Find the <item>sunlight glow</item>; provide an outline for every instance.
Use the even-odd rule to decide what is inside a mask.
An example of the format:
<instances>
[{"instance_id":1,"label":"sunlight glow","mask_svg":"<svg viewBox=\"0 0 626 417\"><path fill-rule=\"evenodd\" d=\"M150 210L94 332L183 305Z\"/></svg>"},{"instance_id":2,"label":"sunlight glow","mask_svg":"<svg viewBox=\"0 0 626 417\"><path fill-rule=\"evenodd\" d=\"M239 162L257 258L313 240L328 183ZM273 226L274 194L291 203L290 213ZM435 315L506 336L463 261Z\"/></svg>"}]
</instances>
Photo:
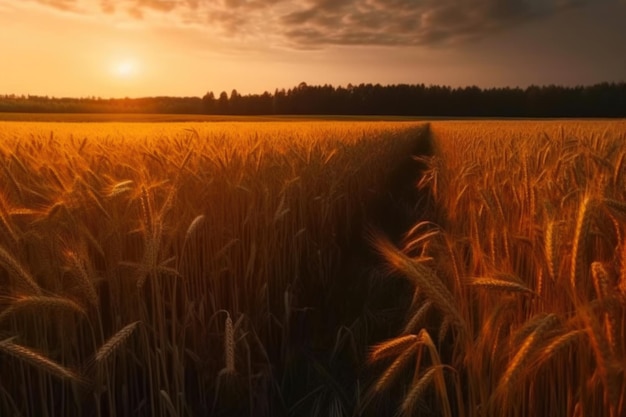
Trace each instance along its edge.
<instances>
[{"instance_id":1,"label":"sunlight glow","mask_svg":"<svg viewBox=\"0 0 626 417\"><path fill-rule=\"evenodd\" d=\"M127 60L122 60L115 63L112 68L113 74L120 78L129 78L135 76L138 72L138 65L136 61L129 59L125 59Z\"/></svg>"}]
</instances>

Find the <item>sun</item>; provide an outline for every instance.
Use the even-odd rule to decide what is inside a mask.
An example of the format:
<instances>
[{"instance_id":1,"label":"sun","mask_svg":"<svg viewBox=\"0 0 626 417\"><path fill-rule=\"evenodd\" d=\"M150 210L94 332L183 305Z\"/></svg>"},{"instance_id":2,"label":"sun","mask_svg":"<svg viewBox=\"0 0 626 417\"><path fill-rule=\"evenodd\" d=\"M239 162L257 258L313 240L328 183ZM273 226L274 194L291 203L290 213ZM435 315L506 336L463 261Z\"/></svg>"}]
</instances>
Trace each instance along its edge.
<instances>
[{"instance_id":1,"label":"sun","mask_svg":"<svg viewBox=\"0 0 626 417\"><path fill-rule=\"evenodd\" d=\"M115 76L119 78L131 78L137 74L139 69L139 66L136 60L130 59L123 59L125 60L120 60L116 62L112 65L112 71Z\"/></svg>"}]
</instances>

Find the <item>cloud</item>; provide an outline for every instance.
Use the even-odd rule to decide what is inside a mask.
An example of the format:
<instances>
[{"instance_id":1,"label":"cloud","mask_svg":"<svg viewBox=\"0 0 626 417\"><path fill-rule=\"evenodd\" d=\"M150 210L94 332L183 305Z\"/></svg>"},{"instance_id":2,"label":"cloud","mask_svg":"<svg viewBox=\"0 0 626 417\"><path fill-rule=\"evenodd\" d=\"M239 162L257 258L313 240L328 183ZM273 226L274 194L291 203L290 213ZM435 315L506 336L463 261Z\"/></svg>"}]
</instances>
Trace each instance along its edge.
<instances>
[{"instance_id":1,"label":"cloud","mask_svg":"<svg viewBox=\"0 0 626 417\"><path fill-rule=\"evenodd\" d=\"M227 39L244 42L264 39L276 46L287 46L297 49L321 48L333 45L439 45L459 43L469 39L485 37L496 31L505 29L533 19L552 15L566 8L596 1L615 2L620 0L33 0L45 5L71 12L119 14L141 21L149 21L160 16L183 25L192 25Z\"/></svg>"},{"instance_id":2,"label":"cloud","mask_svg":"<svg viewBox=\"0 0 626 417\"><path fill-rule=\"evenodd\" d=\"M375 44L384 45L427 45L456 43L469 38L476 38L488 35L495 30L512 26L531 19L552 14L566 7L573 5L573 1L533 0L421 0L345 0L329 8L327 0L312 0L307 2L305 8L283 16L281 20L286 38L290 40L294 46Z\"/></svg>"}]
</instances>

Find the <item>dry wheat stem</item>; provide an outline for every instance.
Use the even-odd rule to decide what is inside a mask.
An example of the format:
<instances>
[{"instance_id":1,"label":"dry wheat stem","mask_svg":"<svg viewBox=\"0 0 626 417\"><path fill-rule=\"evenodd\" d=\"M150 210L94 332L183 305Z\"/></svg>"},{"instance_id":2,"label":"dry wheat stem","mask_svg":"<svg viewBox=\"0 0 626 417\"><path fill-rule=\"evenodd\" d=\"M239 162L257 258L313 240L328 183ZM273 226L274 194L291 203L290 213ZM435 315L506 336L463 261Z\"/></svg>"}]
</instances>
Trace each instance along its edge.
<instances>
[{"instance_id":1,"label":"dry wheat stem","mask_svg":"<svg viewBox=\"0 0 626 417\"><path fill-rule=\"evenodd\" d=\"M39 308L57 310L67 310L77 312L81 314L85 314L85 310L75 302L68 298L41 296L25 296L15 299L11 304L11 305L0 314L0 322L10 315L20 311L33 309L35 310Z\"/></svg>"},{"instance_id":2,"label":"dry wheat stem","mask_svg":"<svg viewBox=\"0 0 626 417\"><path fill-rule=\"evenodd\" d=\"M545 253L550 277L554 282L557 278L558 265L557 254L557 246L558 236L557 229L555 221L549 221L546 227L545 238Z\"/></svg>"},{"instance_id":3,"label":"dry wheat stem","mask_svg":"<svg viewBox=\"0 0 626 417\"><path fill-rule=\"evenodd\" d=\"M577 283L581 277L582 272L584 268L585 245L587 240L587 236L589 232L591 219L590 210L592 201L589 195L586 194L580 204L577 217L571 257L570 276L570 283L572 290L576 291Z\"/></svg>"},{"instance_id":4,"label":"dry wheat stem","mask_svg":"<svg viewBox=\"0 0 626 417\"><path fill-rule=\"evenodd\" d=\"M477 277L479 278L474 278L469 281L469 285L482 288L493 290L515 292L519 292L529 294L534 294L534 292L524 285L520 283L499 279L486 277Z\"/></svg>"},{"instance_id":5,"label":"dry wheat stem","mask_svg":"<svg viewBox=\"0 0 626 417\"><path fill-rule=\"evenodd\" d=\"M4 249L5 248L0 247L0 264L9 274L11 276L17 279L18 283L26 284L27 287L35 294L41 295L42 291L41 289L34 279L19 262Z\"/></svg>"},{"instance_id":6,"label":"dry wheat stem","mask_svg":"<svg viewBox=\"0 0 626 417\"><path fill-rule=\"evenodd\" d=\"M19 359L60 378L65 379L69 379L77 382L81 382L81 377L73 371L55 362L39 353L20 345L14 343L10 340L0 341L0 351Z\"/></svg>"},{"instance_id":7,"label":"dry wheat stem","mask_svg":"<svg viewBox=\"0 0 626 417\"><path fill-rule=\"evenodd\" d=\"M80 288L89 301L92 306L99 306L99 297L96 288L94 278L78 253L72 250L66 250L65 254L75 272L74 276L77 277Z\"/></svg>"},{"instance_id":8,"label":"dry wheat stem","mask_svg":"<svg viewBox=\"0 0 626 417\"><path fill-rule=\"evenodd\" d=\"M542 362L549 359L556 353L562 349L566 347L575 341L580 338L581 335L585 333L585 330L576 329L578 330L572 330L559 336L555 338L548 344L542 349L537 358Z\"/></svg>"},{"instance_id":9,"label":"dry wheat stem","mask_svg":"<svg viewBox=\"0 0 626 417\"><path fill-rule=\"evenodd\" d=\"M609 281L608 274L604 266L601 262L592 262L591 267L593 282L594 286L598 299L602 299L606 298L609 294Z\"/></svg>"},{"instance_id":10,"label":"dry wheat stem","mask_svg":"<svg viewBox=\"0 0 626 417\"><path fill-rule=\"evenodd\" d=\"M409 334L407 335L398 337L379 344L373 347L369 355L369 362L373 363L390 356L394 356L406 350L407 346L415 344L418 340L418 336L414 334Z\"/></svg>"},{"instance_id":11,"label":"dry wheat stem","mask_svg":"<svg viewBox=\"0 0 626 417\"><path fill-rule=\"evenodd\" d=\"M389 387L398 374L402 371L407 363L413 356L416 352L419 342L416 341L412 344L407 346L407 347L394 361L385 371L381 377L377 381L374 387L374 392L380 392Z\"/></svg>"},{"instance_id":12,"label":"dry wheat stem","mask_svg":"<svg viewBox=\"0 0 626 417\"><path fill-rule=\"evenodd\" d=\"M96 351L95 358L96 363L101 363L114 353L117 349L123 345L126 340L130 337L141 322L140 321L136 321L129 324L124 327L108 340Z\"/></svg>"},{"instance_id":13,"label":"dry wheat stem","mask_svg":"<svg viewBox=\"0 0 626 417\"><path fill-rule=\"evenodd\" d=\"M617 403L619 396L619 385L616 381L619 377L619 371L614 358L611 352L611 348L607 339L601 329L601 327L591 311L583 309L580 314L585 324L585 328L596 360L597 369L603 382L608 394L610 402L613 406Z\"/></svg>"},{"instance_id":14,"label":"dry wheat stem","mask_svg":"<svg viewBox=\"0 0 626 417\"><path fill-rule=\"evenodd\" d=\"M433 304L432 300L426 300L411 318L406 325L403 331L403 333L407 334L412 333L417 329L419 324L429 311Z\"/></svg>"},{"instance_id":15,"label":"dry wheat stem","mask_svg":"<svg viewBox=\"0 0 626 417\"><path fill-rule=\"evenodd\" d=\"M433 270L408 257L403 253L392 245L387 239L379 238L375 240L377 248L389 263L398 270L402 272L415 283L438 308L445 314L451 316L454 323L462 328L465 327L463 319L453 302L454 298L450 292L437 276Z\"/></svg>"},{"instance_id":16,"label":"dry wheat stem","mask_svg":"<svg viewBox=\"0 0 626 417\"><path fill-rule=\"evenodd\" d=\"M225 373L232 374L236 372L235 365L235 344L233 327L233 323L229 314L225 321L224 349L225 359Z\"/></svg>"},{"instance_id":17,"label":"dry wheat stem","mask_svg":"<svg viewBox=\"0 0 626 417\"><path fill-rule=\"evenodd\" d=\"M555 314L549 314L543 318L537 326L524 340L517 352L511 360L508 365L505 372L501 378L498 387L498 391L503 392L507 392L515 383L519 374L520 374L531 356L534 352L535 347L541 342L541 336L556 323L557 317Z\"/></svg>"},{"instance_id":18,"label":"dry wheat stem","mask_svg":"<svg viewBox=\"0 0 626 417\"><path fill-rule=\"evenodd\" d=\"M426 389L431 383L436 373L442 371L443 367L441 364L437 366L433 366L428 369L411 388L407 394L406 394L401 406L401 412L405 415L410 416L415 405L415 404L423 394Z\"/></svg>"}]
</instances>

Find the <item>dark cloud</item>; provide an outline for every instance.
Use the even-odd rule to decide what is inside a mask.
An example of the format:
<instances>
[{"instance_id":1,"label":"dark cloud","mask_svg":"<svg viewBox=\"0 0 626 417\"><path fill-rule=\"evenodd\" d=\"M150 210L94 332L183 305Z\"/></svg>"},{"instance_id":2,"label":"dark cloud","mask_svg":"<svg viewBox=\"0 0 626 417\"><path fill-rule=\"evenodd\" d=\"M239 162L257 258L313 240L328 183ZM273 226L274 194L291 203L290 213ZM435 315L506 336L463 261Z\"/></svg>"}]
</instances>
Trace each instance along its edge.
<instances>
[{"instance_id":1,"label":"dark cloud","mask_svg":"<svg viewBox=\"0 0 626 417\"><path fill-rule=\"evenodd\" d=\"M228 37L250 40L261 37L265 39L269 36L276 42L288 45L294 48L318 48L330 45L437 45L458 43L468 39L484 37L498 30L503 30L530 20L552 15L568 7L594 2L616 2L620 0L35 0L66 11L86 3L98 3L99 12L112 13L126 13L137 19L146 19L147 12L179 17L180 24L195 24Z\"/></svg>"},{"instance_id":2,"label":"dark cloud","mask_svg":"<svg viewBox=\"0 0 626 417\"><path fill-rule=\"evenodd\" d=\"M332 6L325 0L308 1L306 9L294 11L282 17L281 21L285 33L294 46L302 45L355 44L372 45L426 45L458 42L464 39L483 36L497 29L508 27L539 16L549 15L573 4L573 1L553 0L421 0L346 0Z\"/></svg>"}]
</instances>

